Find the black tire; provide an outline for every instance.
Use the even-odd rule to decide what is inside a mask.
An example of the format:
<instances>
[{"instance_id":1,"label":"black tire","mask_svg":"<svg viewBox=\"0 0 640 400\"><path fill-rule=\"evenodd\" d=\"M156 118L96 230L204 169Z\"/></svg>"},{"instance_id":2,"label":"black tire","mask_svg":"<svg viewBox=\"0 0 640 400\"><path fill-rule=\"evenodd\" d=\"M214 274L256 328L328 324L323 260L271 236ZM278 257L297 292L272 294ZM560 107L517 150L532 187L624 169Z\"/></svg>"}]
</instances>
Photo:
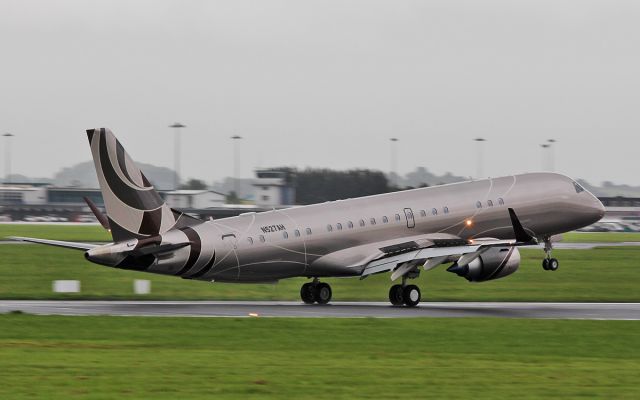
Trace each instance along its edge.
<instances>
[{"instance_id":1,"label":"black tire","mask_svg":"<svg viewBox=\"0 0 640 400\"><path fill-rule=\"evenodd\" d=\"M403 288L403 292L404 302L407 307L414 307L418 305L421 299L421 293L419 288L415 285L409 285Z\"/></svg>"},{"instance_id":2,"label":"black tire","mask_svg":"<svg viewBox=\"0 0 640 400\"><path fill-rule=\"evenodd\" d=\"M400 306L404 304L404 300L403 287L400 285L394 285L390 288L389 293L389 299L392 305L396 306Z\"/></svg>"},{"instance_id":3,"label":"black tire","mask_svg":"<svg viewBox=\"0 0 640 400\"><path fill-rule=\"evenodd\" d=\"M311 304L315 303L315 291L313 286L312 283L306 283L304 284L303 284L300 291L300 295L302 300L305 304Z\"/></svg>"},{"instance_id":4,"label":"black tire","mask_svg":"<svg viewBox=\"0 0 640 400\"><path fill-rule=\"evenodd\" d=\"M326 304L330 301L332 296L332 292L331 288L329 284L323 282L316 285L315 290L315 299L318 304Z\"/></svg>"},{"instance_id":5,"label":"black tire","mask_svg":"<svg viewBox=\"0 0 640 400\"><path fill-rule=\"evenodd\" d=\"M548 270L549 270L549 259L545 258L542 262L542 266L545 271Z\"/></svg>"},{"instance_id":6,"label":"black tire","mask_svg":"<svg viewBox=\"0 0 640 400\"><path fill-rule=\"evenodd\" d=\"M559 262L557 259L553 258L550 258L548 264L548 270L553 271L554 271L558 270L559 266Z\"/></svg>"}]
</instances>

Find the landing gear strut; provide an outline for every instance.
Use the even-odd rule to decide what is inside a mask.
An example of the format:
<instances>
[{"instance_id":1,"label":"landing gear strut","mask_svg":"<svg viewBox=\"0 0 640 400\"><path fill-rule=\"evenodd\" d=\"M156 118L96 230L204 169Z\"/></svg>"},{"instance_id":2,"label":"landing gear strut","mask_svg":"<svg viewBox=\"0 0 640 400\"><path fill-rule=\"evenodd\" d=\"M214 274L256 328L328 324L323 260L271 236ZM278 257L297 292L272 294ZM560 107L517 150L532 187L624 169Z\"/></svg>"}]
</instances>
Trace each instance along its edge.
<instances>
[{"instance_id":1,"label":"landing gear strut","mask_svg":"<svg viewBox=\"0 0 640 400\"><path fill-rule=\"evenodd\" d=\"M415 285L406 285L406 277L403 277L403 284L397 284L392 286L389 291L389 299L392 305L396 306L400 306L405 305L408 307L414 307L418 305L421 299L421 293L419 287Z\"/></svg>"},{"instance_id":2,"label":"landing gear strut","mask_svg":"<svg viewBox=\"0 0 640 400\"><path fill-rule=\"evenodd\" d=\"M326 283L322 282L321 283L316 277L313 282L309 282L302 285L300 292L301 298L305 304L311 304L316 303L321 304L327 304L331 299L332 295L332 291L330 285Z\"/></svg>"},{"instance_id":3,"label":"landing gear strut","mask_svg":"<svg viewBox=\"0 0 640 400\"><path fill-rule=\"evenodd\" d=\"M551 258L551 252L553 248L550 238L545 238L544 243L544 250L547 257L543 259L542 266L544 270L552 271L556 271L559 267L559 261L555 258Z\"/></svg>"}]
</instances>

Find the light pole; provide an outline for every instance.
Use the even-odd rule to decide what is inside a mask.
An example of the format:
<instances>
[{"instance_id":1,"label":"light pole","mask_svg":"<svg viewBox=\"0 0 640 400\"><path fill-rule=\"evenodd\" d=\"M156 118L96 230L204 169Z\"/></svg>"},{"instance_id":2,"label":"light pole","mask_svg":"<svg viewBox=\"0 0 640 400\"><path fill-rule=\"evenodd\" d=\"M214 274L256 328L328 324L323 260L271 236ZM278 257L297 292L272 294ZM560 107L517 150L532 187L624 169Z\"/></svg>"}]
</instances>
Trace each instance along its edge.
<instances>
[{"instance_id":1,"label":"light pole","mask_svg":"<svg viewBox=\"0 0 640 400\"><path fill-rule=\"evenodd\" d=\"M553 172L555 171L555 143L558 142L554 139L549 139L547 140L548 144L550 153L550 171Z\"/></svg>"},{"instance_id":2,"label":"light pole","mask_svg":"<svg viewBox=\"0 0 640 400\"><path fill-rule=\"evenodd\" d=\"M14 135L10 133L6 133L2 135L5 137L5 166L4 183L6 184L10 182L11 168L11 139ZM7 186L2 192L3 195L0 204L4 205L6 202L8 190Z\"/></svg>"},{"instance_id":3,"label":"light pole","mask_svg":"<svg viewBox=\"0 0 640 400\"><path fill-rule=\"evenodd\" d=\"M483 168L483 162L484 164L483 157L483 152L484 148L483 143L487 141L488 140L483 138L479 137L472 140L477 143L477 179L481 179L484 175Z\"/></svg>"},{"instance_id":4,"label":"light pole","mask_svg":"<svg viewBox=\"0 0 640 400\"><path fill-rule=\"evenodd\" d=\"M548 153L547 148L548 150L551 146L550 144L546 143L545 144L541 144L540 146L542 150L541 164L541 168L543 171L547 171L548 170L546 167L547 163L545 159L546 158L548 157Z\"/></svg>"},{"instance_id":5,"label":"light pole","mask_svg":"<svg viewBox=\"0 0 640 400\"><path fill-rule=\"evenodd\" d=\"M239 140L243 139L239 135L235 135L231 137L234 144L234 183L233 185L236 198L240 198L238 191L239 168L239 162L240 164L239 155Z\"/></svg>"},{"instance_id":6,"label":"light pole","mask_svg":"<svg viewBox=\"0 0 640 400\"><path fill-rule=\"evenodd\" d=\"M390 138L390 175L392 179L392 183L395 187L399 183L396 181L398 177L397 170L397 142L400 140L397 138Z\"/></svg>"},{"instance_id":7,"label":"light pole","mask_svg":"<svg viewBox=\"0 0 640 400\"><path fill-rule=\"evenodd\" d=\"M181 128L185 128L187 126L177 122L176 122L168 127L174 128L175 135L174 142L174 170L175 174L174 179L174 190L178 190L180 182L180 136Z\"/></svg>"},{"instance_id":8,"label":"light pole","mask_svg":"<svg viewBox=\"0 0 640 400\"><path fill-rule=\"evenodd\" d=\"M11 138L15 136L10 133L6 133L2 135L5 137L5 172L4 179L5 183L10 183L11 167Z\"/></svg>"}]
</instances>

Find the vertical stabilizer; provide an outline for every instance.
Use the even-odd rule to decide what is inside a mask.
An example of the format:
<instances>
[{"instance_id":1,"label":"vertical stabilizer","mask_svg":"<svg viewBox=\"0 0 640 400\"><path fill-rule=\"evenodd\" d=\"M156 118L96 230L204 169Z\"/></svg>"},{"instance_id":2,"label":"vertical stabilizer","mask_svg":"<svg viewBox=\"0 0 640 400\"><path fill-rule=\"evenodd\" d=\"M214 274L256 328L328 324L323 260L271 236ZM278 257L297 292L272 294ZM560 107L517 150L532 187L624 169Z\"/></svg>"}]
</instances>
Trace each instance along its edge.
<instances>
[{"instance_id":1,"label":"vertical stabilizer","mask_svg":"<svg viewBox=\"0 0 640 400\"><path fill-rule=\"evenodd\" d=\"M97 175L114 241L120 241L135 238L143 238L165 233L175 225L176 217L126 152L123 147L110 130L105 128L87 130L87 131Z\"/></svg>"}]
</instances>

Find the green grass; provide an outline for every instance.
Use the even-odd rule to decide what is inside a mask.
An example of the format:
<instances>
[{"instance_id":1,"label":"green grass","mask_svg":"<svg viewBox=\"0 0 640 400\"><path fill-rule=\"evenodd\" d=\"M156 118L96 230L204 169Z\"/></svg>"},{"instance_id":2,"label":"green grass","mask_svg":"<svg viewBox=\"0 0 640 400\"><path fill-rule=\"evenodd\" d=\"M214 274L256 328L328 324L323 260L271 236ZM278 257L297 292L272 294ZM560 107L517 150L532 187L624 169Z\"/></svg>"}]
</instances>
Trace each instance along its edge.
<instances>
[{"instance_id":1,"label":"green grass","mask_svg":"<svg viewBox=\"0 0 640 400\"><path fill-rule=\"evenodd\" d=\"M42 238L47 239L88 242L111 241L111 235L98 225L58 225L36 224L0 224L0 238L11 236L21 236ZM619 242L640 242L640 232L627 232L623 233L611 232L571 232L563 235L563 241L572 243L579 242L593 243L596 242L608 243Z\"/></svg>"},{"instance_id":2,"label":"green grass","mask_svg":"<svg viewBox=\"0 0 640 400\"><path fill-rule=\"evenodd\" d=\"M87 262L79 251L36 245L0 245L0 298L9 299L128 299L168 299L299 300L299 287L306 279L286 279L277 284L222 284L183 280L178 278L109 268ZM481 283L471 283L446 271L443 265L420 276L416 283L421 286L424 301L579 301L640 302L640 247L602 248L590 250L556 250L553 254L561 260L561 268L555 272L543 271L540 265L543 254L542 250L522 249L522 264L519 271L503 279ZM332 286L335 300L373 300L386 301L390 285L389 274L381 274L361 281L356 278L326 279ZM82 292L78 294L54 294L51 289L52 281L58 279L75 279L81 281ZM133 295L133 279L151 279L152 295Z\"/></svg>"},{"instance_id":3,"label":"green grass","mask_svg":"<svg viewBox=\"0 0 640 400\"><path fill-rule=\"evenodd\" d=\"M299 288L305 279L288 279L274 285L207 283L144 273L112 269L85 262L82 252L36 245L0 245L0 298L9 299L130 299L168 299L299 300ZM541 250L522 249L522 266L516 274L500 280L474 284L447 272L442 266L428 273L422 273L416 283L421 286L424 300L433 301L593 301L640 302L640 248L601 248L590 250L555 250L554 255L561 260L560 271L544 272L539 265L544 254ZM108 235L100 226L23 225L17 224L0 224L0 236L21 235L63 240L82 241L108 240ZM325 280L332 284L335 300L373 300L386 301L390 281L387 273L360 281L355 278ZM566 235L569 240L598 242L631 240L638 234L592 233L573 233ZM51 290L52 281L58 279L75 279L81 281L82 290L81 294L53 294ZM133 295L133 279L150 279L152 283L152 295Z\"/></svg>"},{"instance_id":4,"label":"green grass","mask_svg":"<svg viewBox=\"0 0 640 400\"><path fill-rule=\"evenodd\" d=\"M640 242L640 232L571 232L563 235L563 242L576 243L605 243L628 242Z\"/></svg>"},{"instance_id":5,"label":"green grass","mask_svg":"<svg viewBox=\"0 0 640 400\"><path fill-rule=\"evenodd\" d=\"M477 399L534 399L547 398L570 399L636 399L640 397L640 328L638 321L600 321L481 319L236 319L97 317L40 317L24 315L0 315L0 399L46 399L245 399L268 398L310 399L394 398Z\"/></svg>"},{"instance_id":6,"label":"green grass","mask_svg":"<svg viewBox=\"0 0 640 400\"><path fill-rule=\"evenodd\" d=\"M112 239L108 232L98 225L60 225L38 224L0 224L0 238L4 238L10 236L19 236L68 241L89 242L111 241Z\"/></svg>"}]
</instances>

